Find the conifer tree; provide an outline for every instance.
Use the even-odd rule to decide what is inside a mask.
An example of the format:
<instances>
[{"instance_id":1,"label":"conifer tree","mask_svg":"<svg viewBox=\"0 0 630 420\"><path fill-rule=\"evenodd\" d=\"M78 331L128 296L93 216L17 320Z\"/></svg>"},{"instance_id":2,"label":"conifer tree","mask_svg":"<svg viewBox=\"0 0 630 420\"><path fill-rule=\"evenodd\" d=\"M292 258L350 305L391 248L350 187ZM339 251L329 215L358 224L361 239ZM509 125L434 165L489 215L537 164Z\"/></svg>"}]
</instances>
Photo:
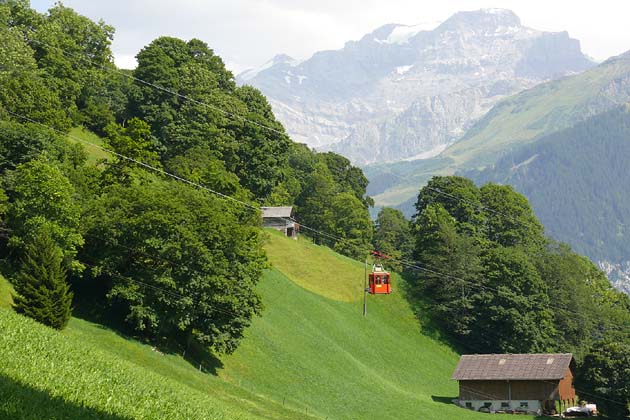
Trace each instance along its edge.
<instances>
[{"instance_id":1,"label":"conifer tree","mask_svg":"<svg viewBox=\"0 0 630 420\"><path fill-rule=\"evenodd\" d=\"M24 256L22 260L15 284L14 308L17 313L23 314L51 327L61 330L66 326L71 314L71 307L73 295L66 280L66 273L63 263L62 251L51 236L45 229L36 234L26 247Z\"/></svg>"}]
</instances>

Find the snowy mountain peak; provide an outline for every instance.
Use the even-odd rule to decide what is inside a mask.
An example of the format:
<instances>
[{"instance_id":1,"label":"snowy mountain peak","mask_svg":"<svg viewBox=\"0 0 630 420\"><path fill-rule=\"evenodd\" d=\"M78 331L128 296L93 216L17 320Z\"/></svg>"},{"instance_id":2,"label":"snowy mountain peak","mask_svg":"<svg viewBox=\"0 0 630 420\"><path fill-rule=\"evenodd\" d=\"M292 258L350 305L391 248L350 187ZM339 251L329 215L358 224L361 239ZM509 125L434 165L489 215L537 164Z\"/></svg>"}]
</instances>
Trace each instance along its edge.
<instances>
[{"instance_id":1,"label":"snowy mountain peak","mask_svg":"<svg viewBox=\"0 0 630 420\"><path fill-rule=\"evenodd\" d=\"M467 129L501 99L547 80L586 69L593 65L580 51L579 41L572 39L565 33L542 32L522 26L520 20L513 12L503 9L482 9L457 13L441 24L434 22L414 25L386 24L356 40L346 42L342 49L317 52L296 66L291 58L284 55L277 56L261 69L240 75L237 80L259 88L267 95L277 117L285 126L293 139L324 150L333 150L360 164L415 158L427 158L460 138Z\"/></svg>"},{"instance_id":2,"label":"snowy mountain peak","mask_svg":"<svg viewBox=\"0 0 630 420\"><path fill-rule=\"evenodd\" d=\"M254 69L249 69L244 71L238 75L239 80L247 81L256 77L260 73L278 65L287 65L293 67L299 65L300 61L295 59L291 57L286 54L278 54L258 68Z\"/></svg>"}]
</instances>

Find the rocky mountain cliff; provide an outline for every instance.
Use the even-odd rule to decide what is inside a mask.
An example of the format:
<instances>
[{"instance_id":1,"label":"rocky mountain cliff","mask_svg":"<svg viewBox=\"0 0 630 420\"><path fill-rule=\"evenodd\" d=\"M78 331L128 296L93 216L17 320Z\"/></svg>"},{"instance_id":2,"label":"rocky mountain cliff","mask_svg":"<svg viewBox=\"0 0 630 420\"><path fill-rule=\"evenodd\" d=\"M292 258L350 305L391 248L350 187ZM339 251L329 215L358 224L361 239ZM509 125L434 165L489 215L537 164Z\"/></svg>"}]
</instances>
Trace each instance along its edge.
<instances>
[{"instance_id":1,"label":"rocky mountain cliff","mask_svg":"<svg viewBox=\"0 0 630 420\"><path fill-rule=\"evenodd\" d=\"M513 12L500 9L486 9L477 11L458 13L434 28L388 24L366 35L358 41L350 41L340 50L318 52L302 63L284 55L276 56L261 68L241 73L237 78L240 83L250 84L262 90L269 99L277 116L285 126L294 140L325 150L333 150L346 156L357 164L430 157L435 155L464 134L467 129L501 99L545 81L589 68L594 64L581 53L579 41L570 38L566 32L548 33L524 27Z\"/></svg>"}]
</instances>

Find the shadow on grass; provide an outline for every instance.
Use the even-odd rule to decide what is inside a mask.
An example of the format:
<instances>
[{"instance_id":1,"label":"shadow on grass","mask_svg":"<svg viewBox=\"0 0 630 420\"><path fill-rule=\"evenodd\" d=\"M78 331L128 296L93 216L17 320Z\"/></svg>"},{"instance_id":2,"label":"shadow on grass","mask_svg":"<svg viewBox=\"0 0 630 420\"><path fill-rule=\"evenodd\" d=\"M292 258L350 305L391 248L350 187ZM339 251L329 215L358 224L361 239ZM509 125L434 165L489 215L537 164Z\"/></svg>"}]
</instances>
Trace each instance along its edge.
<instances>
[{"instance_id":1,"label":"shadow on grass","mask_svg":"<svg viewBox=\"0 0 630 420\"><path fill-rule=\"evenodd\" d=\"M401 275L403 281L398 285L398 290L410 306L418 321L423 335L427 336L435 340L451 346L453 344L449 342L448 338L430 315L432 312L431 306L428 300L419 298L414 292L411 284L413 284L414 272L405 271Z\"/></svg>"},{"instance_id":2,"label":"shadow on grass","mask_svg":"<svg viewBox=\"0 0 630 420\"><path fill-rule=\"evenodd\" d=\"M467 344L449 335L435 320L431 315L434 311L428 298L422 298L414 295L411 285L413 281L414 272L405 271L401 276L403 281L399 288L401 294L411 308L418 322L422 334L440 343L448 346L459 354L463 354L471 350Z\"/></svg>"},{"instance_id":3,"label":"shadow on grass","mask_svg":"<svg viewBox=\"0 0 630 420\"><path fill-rule=\"evenodd\" d=\"M431 397L434 402L436 402L444 404L453 405L453 400L457 398L456 397L450 396L438 396L432 395Z\"/></svg>"},{"instance_id":4,"label":"shadow on grass","mask_svg":"<svg viewBox=\"0 0 630 420\"><path fill-rule=\"evenodd\" d=\"M73 317L79 318L94 324L99 328L110 331L125 340L138 342L153 347L161 353L165 354L181 356L196 369L216 376L223 365L220 359L203 347L193 343L186 348L173 340L156 340L137 335L125 322L125 315L127 311L124 306L109 306L106 302L105 296L111 287L107 282L97 282L93 280L75 281L72 285L76 295L81 297L75 300L73 311ZM91 285L88 281L92 281Z\"/></svg>"},{"instance_id":5,"label":"shadow on grass","mask_svg":"<svg viewBox=\"0 0 630 420\"><path fill-rule=\"evenodd\" d=\"M42 391L31 388L3 375L0 375L0 418L5 419L39 420L42 419L66 419L75 420L91 419L114 420L126 420L131 418L110 414L93 408L81 406L58 397L53 397Z\"/></svg>"}]
</instances>

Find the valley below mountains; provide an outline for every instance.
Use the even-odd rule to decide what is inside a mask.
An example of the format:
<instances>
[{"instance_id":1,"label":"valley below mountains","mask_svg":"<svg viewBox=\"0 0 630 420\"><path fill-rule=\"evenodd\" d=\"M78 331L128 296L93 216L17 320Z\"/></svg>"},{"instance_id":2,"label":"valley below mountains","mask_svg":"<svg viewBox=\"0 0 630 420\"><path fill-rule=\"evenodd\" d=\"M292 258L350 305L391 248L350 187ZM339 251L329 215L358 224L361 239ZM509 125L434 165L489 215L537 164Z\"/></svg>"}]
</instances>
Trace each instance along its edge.
<instances>
[{"instance_id":1,"label":"valley below mountains","mask_svg":"<svg viewBox=\"0 0 630 420\"><path fill-rule=\"evenodd\" d=\"M362 166L370 182L367 193L375 199L376 209L385 206L400 208L408 217L413 215L417 191L434 175L460 174L473 178L478 184L489 182L509 184L528 197L550 236L567 243L599 264L617 288L630 293L630 258L628 254L630 215L622 209L625 193L617 181L625 178L624 155L630 115L624 105L630 102L630 52L597 65L580 51L580 43L565 32L543 32L523 26L515 13L500 9L459 12L436 27L388 24L335 51L320 51L304 62L279 55L261 68L240 74L237 81L257 87L267 95L277 116L294 140L318 149L335 151Z\"/></svg>"},{"instance_id":2,"label":"valley below mountains","mask_svg":"<svg viewBox=\"0 0 630 420\"><path fill-rule=\"evenodd\" d=\"M437 155L465 134L468 129L502 99L548 80L580 72L593 66L593 62L581 52L579 42L564 32L544 32L525 27L513 12L501 9L484 9L478 11L457 13L444 22L434 27L423 25L411 26L392 24L385 25L355 41L348 41L341 50L317 52L308 60L298 61L284 55L276 56L259 69L243 72L237 78L237 82L257 87L268 97L276 115L294 140L322 150L332 150L349 158L353 163L361 165L427 158Z\"/></svg>"}]
</instances>

